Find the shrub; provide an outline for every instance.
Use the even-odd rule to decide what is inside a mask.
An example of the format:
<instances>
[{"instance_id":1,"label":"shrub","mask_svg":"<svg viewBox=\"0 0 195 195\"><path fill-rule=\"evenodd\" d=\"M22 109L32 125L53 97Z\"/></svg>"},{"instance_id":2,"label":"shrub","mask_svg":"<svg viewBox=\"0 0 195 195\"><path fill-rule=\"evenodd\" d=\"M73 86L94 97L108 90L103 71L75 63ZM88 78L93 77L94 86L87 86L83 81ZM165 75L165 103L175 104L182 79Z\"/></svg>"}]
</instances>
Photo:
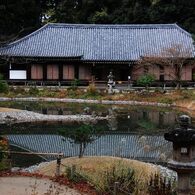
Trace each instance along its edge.
<instances>
[{"instance_id":1,"label":"shrub","mask_svg":"<svg viewBox=\"0 0 195 195\"><path fill-rule=\"evenodd\" d=\"M8 149L8 142L5 138L1 137L0 138L0 171L3 170L9 169L10 167L9 168L8 154L6 153L2 153L2 151L7 151Z\"/></svg>"},{"instance_id":2,"label":"shrub","mask_svg":"<svg viewBox=\"0 0 195 195\"><path fill-rule=\"evenodd\" d=\"M155 76L151 74L146 74L141 76L140 76L137 81L137 84L143 86L147 89L148 89L148 88L155 80Z\"/></svg>"},{"instance_id":3,"label":"shrub","mask_svg":"<svg viewBox=\"0 0 195 195\"><path fill-rule=\"evenodd\" d=\"M8 92L9 87L7 83L8 82L2 81L0 81L0 93Z\"/></svg>"},{"instance_id":4,"label":"shrub","mask_svg":"<svg viewBox=\"0 0 195 195\"><path fill-rule=\"evenodd\" d=\"M91 96L95 96L98 95L97 89L96 88L94 84L90 84L87 88L87 94Z\"/></svg>"},{"instance_id":5,"label":"shrub","mask_svg":"<svg viewBox=\"0 0 195 195\"><path fill-rule=\"evenodd\" d=\"M67 89L74 90L78 89L78 86L80 83L79 79L73 79L75 80L71 81L71 86Z\"/></svg>"},{"instance_id":6,"label":"shrub","mask_svg":"<svg viewBox=\"0 0 195 195\"><path fill-rule=\"evenodd\" d=\"M13 87L9 90L17 94L25 94L26 92L24 88L23 87L19 87L13 88Z\"/></svg>"},{"instance_id":7,"label":"shrub","mask_svg":"<svg viewBox=\"0 0 195 195\"><path fill-rule=\"evenodd\" d=\"M76 170L76 166L71 166L73 167L66 167L65 171L66 175L66 176L69 180L78 183L76 182L86 181L86 178L80 173Z\"/></svg>"},{"instance_id":8,"label":"shrub","mask_svg":"<svg viewBox=\"0 0 195 195\"><path fill-rule=\"evenodd\" d=\"M105 192L110 192L108 193L113 194L114 190L114 184L115 182L119 182L118 186L118 190L116 190L120 193L126 192L126 194L130 194L134 192L135 188L134 170L131 169L131 168L123 166L122 167L120 163L119 164L112 167L111 170L109 170L105 171L104 175L105 179Z\"/></svg>"},{"instance_id":9,"label":"shrub","mask_svg":"<svg viewBox=\"0 0 195 195\"><path fill-rule=\"evenodd\" d=\"M185 99L193 99L194 101L195 97L194 91L190 90L183 90L182 92L181 90L181 94L184 100Z\"/></svg>"},{"instance_id":10,"label":"shrub","mask_svg":"<svg viewBox=\"0 0 195 195\"><path fill-rule=\"evenodd\" d=\"M9 87L6 81L3 81L3 76L4 75L0 74L0 93L3 93L8 91Z\"/></svg>"},{"instance_id":11,"label":"shrub","mask_svg":"<svg viewBox=\"0 0 195 195\"><path fill-rule=\"evenodd\" d=\"M65 98L67 95L67 90L60 90L56 95L57 98Z\"/></svg>"},{"instance_id":12,"label":"shrub","mask_svg":"<svg viewBox=\"0 0 195 195\"><path fill-rule=\"evenodd\" d=\"M71 181L75 182L79 182L83 181L89 183L101 194L113 194L114 192L114 186L115 182L118 182L117 190L119 194L123 194L125 191L125 194L130 194L134 192L136 188L136 184L134 174L134 170L128 167L127 167L119 162L120 163L114 164L110 167L105 170L105 171L101 172L101 176L97 174L95 170L94 169L94 174L90 175L88 171L87 170L80 167L76 169L74 166L66 168L66 177Z\"/></svg>"},{"instance_id":13,"label":"shrub","mask_svg":"<svg viewBox=\"0 0 195 195\"><path fill-rule=\"evenodd\" d=\"M29 94L31 95L38 96L39 94L39 89L35 87L31 87L29 90Z\"/></svg>"},{"instance_id":14,"label":"shrub","mask_svg":"<svg viewBox=\"0 0 195 195\"><path fill-rule=\"evenodd\" d=\"M74 89L68 88L67 94L70 98L74 98L81 97L81 95L84 93L82 91L78 89Z\"/></svg>"},{"instance_id":15,"label":"shrub","mask_svg":"<svg viewBox=\"0 0 195 195\"><path fill-rule=\"evenodd\" d=\"M176 193L175 189L174 188L174 181L171 181L171 179L164 177L158 174L156 174L150 178L149 185L148 189L149 195L158 195L156 194L163 195L175 195Z\"/></svg>"},{"instance_id":16,"label":"shrub","mask_svg":"<svg viewBox=\"0 0 195 195\"><path fill-rule=\"evenodd\" d=\"M173 102L173 100L171 98L167 97L164 97L160 98L157 100L161 103L168 104L172 104Z\"/></svg>"}]
</instances>

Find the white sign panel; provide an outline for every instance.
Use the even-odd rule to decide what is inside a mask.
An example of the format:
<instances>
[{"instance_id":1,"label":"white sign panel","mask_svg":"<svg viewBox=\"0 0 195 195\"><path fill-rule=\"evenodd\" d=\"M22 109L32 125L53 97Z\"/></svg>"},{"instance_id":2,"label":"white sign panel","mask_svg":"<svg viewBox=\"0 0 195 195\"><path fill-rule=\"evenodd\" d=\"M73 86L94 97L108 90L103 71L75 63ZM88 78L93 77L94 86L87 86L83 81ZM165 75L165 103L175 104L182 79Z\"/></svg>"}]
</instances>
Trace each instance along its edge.
<instances>
[{"instance_id":1,"label":"white sign panel","mask_svg":"<svg viewBox=\"0 0 195 195\"><path fill-rule=\"evenodd\" d=\"M26 70L10 70L9 79L22 79L20 80L24 79L28 79L27 78Z\"/></svg>"}]
</instances>

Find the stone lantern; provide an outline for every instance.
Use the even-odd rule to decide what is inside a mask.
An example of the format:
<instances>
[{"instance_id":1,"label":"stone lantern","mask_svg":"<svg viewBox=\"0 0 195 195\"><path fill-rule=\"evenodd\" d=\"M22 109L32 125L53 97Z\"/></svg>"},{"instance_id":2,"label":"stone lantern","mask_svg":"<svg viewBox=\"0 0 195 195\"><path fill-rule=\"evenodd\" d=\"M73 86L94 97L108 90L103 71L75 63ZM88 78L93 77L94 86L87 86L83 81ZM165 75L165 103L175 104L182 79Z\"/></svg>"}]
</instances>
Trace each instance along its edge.
<instances>
[{"instance_id":1,"label":"stone lantern","mask_svg":"<svg viewBox=\"0 0 195 195\"><path fill-rule=\"evenodd\" d=\"M115 86L114 75L113 77L112 70L107 77L108 79L108 84L107 82L108 86L108 94L112 94L113 93L113 89Z\"/></svg>"},{"instance_id":2,"label":"stone lantern","mask_svg":"<svg viewBox=\"0 0 195 195\"><path fill-rule=\"evenodd\" d=\"M191 118L187 115L183 115L179 117L179 119L180 127L168 133L165 133L164 138L169 141L173 142L173 159L168 162L168 167L177 172L178 176L177 194L180 195L189 195L191 190L190 185L190 177L194 170L195 172L195 129L190 128L189 126L191 122Z\"/></svg>"}]
</instances>

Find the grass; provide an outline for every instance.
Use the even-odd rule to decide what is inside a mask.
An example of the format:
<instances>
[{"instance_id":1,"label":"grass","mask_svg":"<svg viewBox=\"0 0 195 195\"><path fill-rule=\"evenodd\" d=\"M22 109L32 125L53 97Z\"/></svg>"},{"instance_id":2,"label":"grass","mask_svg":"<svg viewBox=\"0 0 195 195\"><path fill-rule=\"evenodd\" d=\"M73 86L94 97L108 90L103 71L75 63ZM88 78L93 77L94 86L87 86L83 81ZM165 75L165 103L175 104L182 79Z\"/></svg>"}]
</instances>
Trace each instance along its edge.
<instances>
[{"instance_id":1,"label":"grass","mask_svg":"<svg viewBox=\"0 0 195 195\"><path fill-rule=\"evenodd\" d=\"M134 170L135 180L137 185L137 189L141 191L145 190L144 189L148 184L148 180L151 176L152 175L158 172L157 168L147 163L141 162L136 160L132 160L120 158L112 157L84 157L80 159L75 157L72 158L62 159L62 164L68 167L75 165L77 170L80 174L85 176L93 185L103 189L105 186L105 171L112 170L114 166L128 168L132 168L130 169ZM43 166L45 167L39 167L38 172L45 175L52 176L55 174L56 166L56 161L54 161L50 163ZM66 174L65 170L67 170L63 167L61 167L62 174Z\"/></svg>"}]
</instances>

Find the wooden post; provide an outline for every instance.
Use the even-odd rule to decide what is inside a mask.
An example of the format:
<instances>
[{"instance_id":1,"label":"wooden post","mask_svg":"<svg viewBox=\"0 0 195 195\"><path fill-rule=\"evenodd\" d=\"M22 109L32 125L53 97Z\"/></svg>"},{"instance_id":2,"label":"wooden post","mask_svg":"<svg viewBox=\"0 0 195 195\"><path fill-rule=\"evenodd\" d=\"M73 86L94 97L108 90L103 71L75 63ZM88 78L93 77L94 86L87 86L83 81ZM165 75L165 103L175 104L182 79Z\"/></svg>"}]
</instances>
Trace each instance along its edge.
<instances>
[{"instance_id":1,"label":"wooden post","mask_svg":"<svg viewBox=\"0 0 195 195\"><path fill-rule=\"evenodd\" d=\"M114 185L114 195L118 195L119 182L115 182Z\"/></svg>"},{"instance_id":2,"label":"wooden post","mask_svg":"<svg viewBox=\"0 0 195 195\"><path fill-rule=\"evenodd\" d=\"M60 175L60 171L61 157L63 156L59 155L57 157L56 172L56 176L59 176Z\"/></svg>"},{"instance_id":3,"label":"wooden post","mask_svg":"<svg viewBox=\"0 0 195 195\"><path fill-rule=\"evenodd\" d=\"M10 171L12 167L12 163L11 154L9 151L7 154L7 160L8 168Z\"/></svg>"}]
</instances>

